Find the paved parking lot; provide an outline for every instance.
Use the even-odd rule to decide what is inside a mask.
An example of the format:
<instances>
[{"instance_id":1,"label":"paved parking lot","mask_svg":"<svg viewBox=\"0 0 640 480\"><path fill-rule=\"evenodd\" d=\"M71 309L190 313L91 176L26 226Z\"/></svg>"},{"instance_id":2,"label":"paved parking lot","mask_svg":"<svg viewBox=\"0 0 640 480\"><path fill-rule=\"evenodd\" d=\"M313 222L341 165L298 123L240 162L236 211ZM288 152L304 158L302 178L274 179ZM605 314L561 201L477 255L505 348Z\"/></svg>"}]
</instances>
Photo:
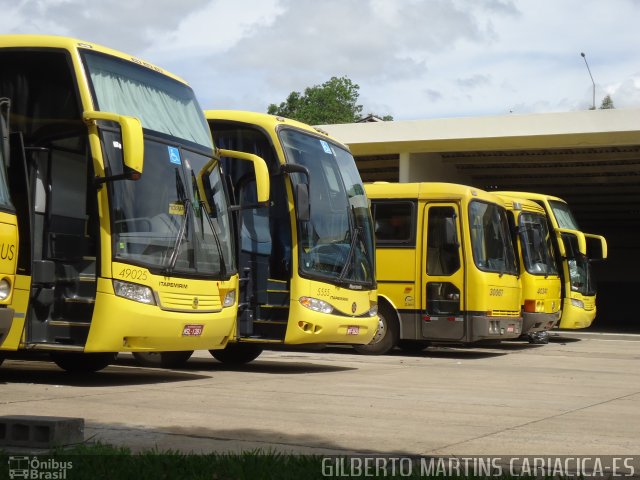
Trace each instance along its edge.
<instances>
[{"instance_id":1,"label":"paved parking lot","mask_svg":"<svg viewBox=\"0 0 640 480\"><path fill-rule=\"evenodd\" d=\"M255 449L326 454L365 453L433 455L638 455L640 442L640 336L591 333L570 333L555 337L550 345L536 346L512 341L493 348L430 348L419 354L404 355L400 352L380 357L357 356L349 347L310 352L290 351L267 351L251 364L234 369L220 364L206 352L198 352L182 370L165 370L136 367L130 355L121 355L117 364L91 376L71 376L49 362L8 359L0 368L0 410L3 415L44 415L82 417L86 420L85 438L130 446L135 450L150 447L198 452L251 450Z\"/></svg>"}]
</instances>

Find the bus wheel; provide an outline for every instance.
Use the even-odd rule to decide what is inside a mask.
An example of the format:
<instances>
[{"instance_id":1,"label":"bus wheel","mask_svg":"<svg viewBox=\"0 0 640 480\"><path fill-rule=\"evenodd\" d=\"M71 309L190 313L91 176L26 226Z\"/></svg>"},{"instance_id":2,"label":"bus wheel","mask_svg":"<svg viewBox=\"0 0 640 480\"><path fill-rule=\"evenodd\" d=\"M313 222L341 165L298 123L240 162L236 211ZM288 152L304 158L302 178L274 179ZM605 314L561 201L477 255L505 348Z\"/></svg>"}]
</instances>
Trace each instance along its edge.
<instances>
[{"instance_id":1,"label":"bus wheel","mask_svg":"<svg viewBox=\"0 0 640 480\"><path fill-rule=\"evenodd\" d=\"M217 360L225 364L236 365L245 364L250 362L257 358L262 353L263 348L257 345L251 344L240 344L234 343L232 344L228 344L225 349L215 350L209 350L210 354Z\"/></svg>"},{"instance_id":2,"label":"bus wheel","mask_svg":"<svg viewBox=\"0 0 640 480\"><path fill-rule=\"evenodd\" d=\"M179 368L184 366L193 353L193 351L170 351L166 352L132 352L133 356L139 365L146 367L169 368Z\"/></svg>"},{"instance_id":3,"label":"bus wheel","mask_svg":"<svg viewBox=\"0 0 640 480\"><path fill-rule=\"evenodd\" d=\"M4 354L0 353L0 365L2 365L2 364L5 359L5 358Z\"/></svg>"},{"instance_id":4,"label":"bus wheel","mask_svg":"<svg viewBox=\"0 0 640 480\"><path fill-rule=\"evenodd\" d=\"M430 345L429 341L413 340L400 340L398 343L399 348L406 352L413 353L417 353L422 351Z\"/></svg>"},{"instance_id":5,"label":"bus wheel","mask_svg":"<svg viewBox=\"0 0 640 480\"><path fill-rule=\"evenodd\" d=\"M354 345L354 349L360 354L379 355L387 353L397 345L399 340L399 328L395 313L385 304L381 304L378 311L379 321L377 332L369 344L363 345Z\"/></svg>"},{"instance_id":6,"label":"bus wheel","mask_svg":"<svg viewBox=\"0 0 640 480\"><path fill-rule=\"evenodd\" d=\"M114 361L116 357L116 353L88 353L66 352L52 352L50 355L55 364L62 369L68 372L75 373L91 373L96 372L105 368Z\"/></svg>"},{"instance_id":7,"label":"bus wheel","mask_svg":"<svg viewBox=\"0 0 640 480\"><path fill-rule=\"evenodd\" d=\"M549 342L549 332L547 331L539 331L541 332L537 332L528 334L528 339L529 343L534 344L548 344Z\"/></svg>"}]
</instances>

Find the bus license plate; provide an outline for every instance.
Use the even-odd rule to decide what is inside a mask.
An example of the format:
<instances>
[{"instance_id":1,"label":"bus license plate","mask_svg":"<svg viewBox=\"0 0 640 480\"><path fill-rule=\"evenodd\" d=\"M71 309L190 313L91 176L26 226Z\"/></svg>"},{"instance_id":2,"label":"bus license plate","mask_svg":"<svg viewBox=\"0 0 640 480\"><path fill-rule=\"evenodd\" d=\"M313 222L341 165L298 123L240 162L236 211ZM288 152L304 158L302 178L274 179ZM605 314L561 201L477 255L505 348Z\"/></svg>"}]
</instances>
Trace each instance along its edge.
<instances>
[{"instance_id":1,"label":"bus license plate","mask_svg":"<svg viewBox=\"0 0 640 480\"><path fill-rule=\"evenodd\" d=\"M204 325L199 325L191 324L189 325L185 325L183 329L182 336L199 336L203 333Z\"/></svg>"},{"instance_id":2,"label":"bus license plate","mask_svg":"<svg viewBox=\"0 0 640 480\"><path fill-rule=\"evenodd\" d=\"M508 325L507 328L507 332L509 333L513 333L514 331L514 325Z\"/></svg>"},{"instance_id":3,"label":"bus license plate","mask_svg":"<svg viewBox=\"0 0 640 480\"><path fill-rule=\"evenodd\" d=\"M358 335L359 333L359 326L348 326L347 329L347 335Z\"/></svg>"}]
</instances>

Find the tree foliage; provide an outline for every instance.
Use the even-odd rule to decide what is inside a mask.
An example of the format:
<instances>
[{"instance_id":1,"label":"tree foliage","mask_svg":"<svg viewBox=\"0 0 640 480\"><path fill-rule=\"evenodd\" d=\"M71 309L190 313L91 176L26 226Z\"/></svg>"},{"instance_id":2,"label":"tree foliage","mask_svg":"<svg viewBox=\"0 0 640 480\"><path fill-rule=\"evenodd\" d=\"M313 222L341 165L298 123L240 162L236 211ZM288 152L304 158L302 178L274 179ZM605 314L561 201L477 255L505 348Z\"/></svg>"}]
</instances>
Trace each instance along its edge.
<instances>
[{"instance_id":1,"label":"tree foliage","mask_svg":"<svg viewBox=\"0 0 640 480\"><path fill-rule=\"evenodd\" d=\"M267 113L293 119L313 125L323 124L354 123L360 119L363 106L357 103L359 96L359 85L355 84L347 76L339 77L333 77L322 84L306 88L303 93L294 91L290 93L286 100L278 105L271 103L268 107ZM392 120L392 116L387 116L383 119Z\"/></svg>"},{"instance_id":2,"label":"tree foliage","mask_svg":"<svg viewBox=\"0 0 640 480\"><path fill-rule=\"evenodd\" d=\"M608 93L603 99L601 104L600 109L615 109L615 107L612 99L610 95Z\"/></svg>"}]
</instances>

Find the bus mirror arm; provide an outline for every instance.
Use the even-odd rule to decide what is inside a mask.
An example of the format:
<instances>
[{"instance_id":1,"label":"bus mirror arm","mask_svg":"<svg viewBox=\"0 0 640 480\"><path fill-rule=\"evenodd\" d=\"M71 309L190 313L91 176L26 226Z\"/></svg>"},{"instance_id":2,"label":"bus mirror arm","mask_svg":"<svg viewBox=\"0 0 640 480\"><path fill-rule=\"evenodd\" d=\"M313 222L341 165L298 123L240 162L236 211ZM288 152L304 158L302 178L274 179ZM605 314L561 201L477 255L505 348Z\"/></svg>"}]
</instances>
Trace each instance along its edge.
<instances>
[{"instance_id":1,"label":"bus mirror arm","mask_svg":"<svg viewBox=\"0 0 640 480\"><path fill-rule=\"evenodd\" d=\"M97 121L107 121L117 123L120 127L122 142L122 155L123 169L124 173L118 175L101 177L96 178L94 182L96 186L109 181L126 179L131 180L135 180L139 179L143 171L144 157L144 141L142 125L138 118L108 112L87 110L83 112L83 119L90 127L90 133L97 135L97 131L93 130L97 127Z\"/></svg>"},{"instance_id":2,"label":"bus mirror arm","mask_svg":"<svg viewBox=\"0 0 640 480\"><path fill-rule=\"evenodd\" d=\"M280 165L280 173L285 174L291 174L298 173L304 175L306 179L306 183L299 183L295 184L295 192L296 212L297 220L301 222L310 220L310 210L309 191L310 177L309 170L304 165L289 163Z\"/></svg>"},{"instance_id":3,"label":"bus mirror arm","mask_svg":"<svg viewBox=\"0 0 640 480\"><path fill-rule=\"evenodd\" d=\"M225 157L243 161L247 161L252 163L254 168L256 183L256 194L258 206L267 206L270 198L270 180L268 168L263 158L259 156L249 153L232 150L222 149L217 149L217 155L220 157Z\"/></svg>"},{"instance_id":4,"label":"bus mirror arm","mask_svg":"<svg viewBox=\"0 0 640 480\"><path fill-rule=\"evenodd\" d=\"M121 180L138 180L141 176L141 174L137 172L130 170L122 174L117 175L100 177L96 176L93 181L95 187L99 189L104 183ZM126 171L128 169L125 167Z\"/></svg>"},{"instance_id":5,"label":"bus mirror arm","mask_svg":"<svg viewBox=\"0 0 640 480\"><path fill-rule=\"evenodd\" d=\"M288 174L297 173L303 174L306 178L306 182L309 183L309 176L310 178L309 170L305 166L298 164L287 163L280 166L280 172Z\"/></svg>"}]
</instances>

